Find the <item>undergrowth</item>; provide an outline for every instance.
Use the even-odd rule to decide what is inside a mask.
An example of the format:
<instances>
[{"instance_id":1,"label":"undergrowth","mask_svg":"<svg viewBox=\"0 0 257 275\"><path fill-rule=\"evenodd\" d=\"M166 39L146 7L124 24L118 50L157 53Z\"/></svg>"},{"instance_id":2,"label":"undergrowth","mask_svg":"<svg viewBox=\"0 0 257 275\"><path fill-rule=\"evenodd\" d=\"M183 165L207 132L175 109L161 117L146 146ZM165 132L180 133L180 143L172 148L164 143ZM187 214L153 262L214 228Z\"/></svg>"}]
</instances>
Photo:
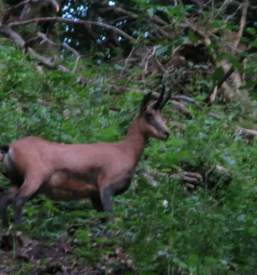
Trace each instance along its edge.
<instances>
[{"instance_id":1,"label":"undergrowth","mask_svg":"<svg viewBox=\"0 0 257 275\"><path fill-rule=\"evenodd\" d=\"M115 198L114 216L111 222L102 225L98 220L102 215L93 210L88 199L77 202L53 202L43 197L28 202L24 210L24 231L31 237L48 242L56 240L64 232L72 227L77 229L70 238L75 246L71 256L97 268L103 262L115 269L119 268L118 262L105 260L106 255L111 255L116 247L123 247L125 252L132 258L136 269L132 274L254 274L256 270L257 242L256 216L257 212L256 165L257 153L255 141L246 142L244 138L235 134L236 123L232 114L238 110L232 105L226 114L220 105L215 107L221 118L217 119L208 116L207 111L197 111L193 106L189 106L194 118L187 120L178 113L172 104L168 104L163 113L172 129L170 140L163 142L151 139L139 164L131 187L124 195ZM25 135L36 135L52 141L71 143L90 143L100 141L116 141L122 138L133 118L137 113L142 95L133 91L136 86L132 79L125 84L131 86L132 91L118 96L106 88L112 75L112 69L104 65L91 67L85 70L84 77L92 80L93 84L85 87L74 84L75 75L46 70L42 76L35 69L36 65L29 61L14 47L2 48L0 54L0 139L1 143L11 142ZM183 192L180 181L167 177L174 168L178 170L187 170L196 171L204 175L201 184L194 192ZM141 170L147 170L159 184L154 188L141 174ZM225 173L216 173L216 166L221 166L228 170L229 176ZM27 272L32 266L23 264L19 272ZM182 129L174 126L174 120L185 124ZM2 177L1 185L7 188L8 182ZM119 112L109 112L110 108L115 108Z\"/></svg>"}]
</instances>

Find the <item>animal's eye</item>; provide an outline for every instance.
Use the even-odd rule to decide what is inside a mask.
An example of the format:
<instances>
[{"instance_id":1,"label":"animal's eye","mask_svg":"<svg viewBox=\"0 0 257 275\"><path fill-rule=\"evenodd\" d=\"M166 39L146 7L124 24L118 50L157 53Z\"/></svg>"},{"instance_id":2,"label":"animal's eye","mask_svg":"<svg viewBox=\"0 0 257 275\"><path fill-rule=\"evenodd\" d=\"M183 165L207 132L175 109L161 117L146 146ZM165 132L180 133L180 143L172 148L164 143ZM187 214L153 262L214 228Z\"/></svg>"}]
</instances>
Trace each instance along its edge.
<instances>
[{"instance_id":1,"label":"animal's eye","mask_svg":"<svg viewBox=\"0 0 257 275\"><path fill-rule=\"evenodd\" d=\"M146 117L149 118L153 118L153 114L150 112L146 112Z\"/></svg>"}]
</instances>

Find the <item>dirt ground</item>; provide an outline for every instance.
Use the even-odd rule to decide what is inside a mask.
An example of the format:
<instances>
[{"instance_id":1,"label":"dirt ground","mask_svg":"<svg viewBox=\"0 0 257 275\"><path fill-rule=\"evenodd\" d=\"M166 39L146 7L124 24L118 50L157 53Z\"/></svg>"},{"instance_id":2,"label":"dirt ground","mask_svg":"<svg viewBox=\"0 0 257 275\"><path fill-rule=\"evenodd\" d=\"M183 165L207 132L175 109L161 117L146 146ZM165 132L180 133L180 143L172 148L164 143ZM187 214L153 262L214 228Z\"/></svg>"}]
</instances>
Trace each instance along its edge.
<instances>
[{"instance_id":1,"label":"dirt ground","mask_svg":"<svg viewBox=\"0 0 257 275\"><path fill-rule=\"evenodd\" d=\"M1 243L0 254L0 275L19 275L23 274L34 275L45 275L49 274L66 275L98 275L107 274L114 275L123 274L133 270L133 264L123 252L121 248L117 248L112 256L117 261L122 262L123 268L119 270L106 269L104 265L96 269L88 264L83 264L81 260L76 259L72 253L74 248L67 240L67 234L65 233L54 243L48 243L46 244L41 241L35 240L30 240L24 237L22 233L18 231L14 238L14 234L2 235L0 245ZM105 259L108 260L108 255Z\"/></svg>"}]
</instances>

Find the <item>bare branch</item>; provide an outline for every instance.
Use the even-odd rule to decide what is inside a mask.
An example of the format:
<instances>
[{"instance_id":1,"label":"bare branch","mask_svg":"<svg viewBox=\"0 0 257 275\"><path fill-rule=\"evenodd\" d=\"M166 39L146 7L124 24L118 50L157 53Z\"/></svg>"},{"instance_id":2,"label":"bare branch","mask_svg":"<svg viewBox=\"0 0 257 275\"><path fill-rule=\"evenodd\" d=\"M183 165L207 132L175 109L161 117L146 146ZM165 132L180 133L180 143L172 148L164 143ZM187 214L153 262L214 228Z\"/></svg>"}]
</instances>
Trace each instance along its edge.
<instances>
[{"instance_id":1,"label":"bare branch","mask_svg":"<svg viewBox=\"0 0 257 275\"><path fill-rule=\"evenodd\" d=\"M234 47L237 48L241 38L243 34L244 29L246 24L247 11L249 4L249 0L245 0L242 6L242 13L240 21L240 26L239 30L237 34L237 38L235 42L234 43Z\"/></svg>"},{"instance_id":2,"label":"bare branch","mask_svg":"<svg viewBox=\"0 0 257 275\"><path fill-rule=\"evenodd\" d=\"M63 47L67 49L67 50L71 52L77 57L81 56L80 55L76 50L71 47L66 43L60 44L58 44L49 39L44 33L39 32L38 31L37 36L44 40L40 43L46 42L51 45L54 46L59 47Z\"/></svg>"},{"instance_id":3,"label":"bare branch","mask_svg":"<svg viewBox=\"0 0 257 275\"><path fill-rule=\"evenodd\" d=\"M127 64L129 60L135 49L134 45L129 55L126 60L123 68L120 74L119 78L122 78L125 70L127 66Z\"/></svg>"},{"instance_id":4,"label":"bare branch","mask_svg":"<svg viewBox=\"0 0 257 275\"><path fill-rule=\"evenodd\" d=\"M219 14L226 9L228 5L231 1L229 0L225 0L224 2L216 14L213 19L216 19L214 18L218 17Z\"/></svg>"},{"instance_id":5,"label":"bare branch","mask_svg":"<svg viewBox=\"0 0 257 275\"><path fill-rule=\"evenodd\" d=\"M5 37L9 38L14 41L18 42L18 44L20 44L23 48L25 44L25 42L21 36L17 33L13 31L10 27L2 25L0 28L0 34L4 35Z\"/></svg>"},{"instance_id":6,"label":"bare branch","mask_svg":"<svg viewBox=\"0 0 257 275\"><path fill-rule=\"evenodd\" d=\"M71 70L62 65L58 65L56 66L54 62L53 62L49 59L40 55L33 50L32 48L28 48L28 51L33 57L34 58L42 63L47 67L51 69L57 68L58 69L64 72L72 72Z\"/></svg>"},{"instance_id":7,"label":"bare branch","mask_svg":"<svg viewBox=\"0 0 257 275\"><path fill-rule=\"evenodd\" d=\"M64 72L72 72L71 70L62 65L59 65L57 66L49 59L40 55L33 50L33 49L28 47L27 50L31 55L34 58L45 65L46 67L51 68L51 69L56 68ZM7 37L15 41L23 47L24 47L25 43L25 42L21 36L10 28L11 27L5 26L1 26L0 29L0 34L2 34Z\"/></svg>"},{"instance_id":8,"label":"bare branch","mask_svg":"<svg viewBox=\"0 0 257 275\"><path fill-rule=\"evenodd\" d=\"M138 14L132 12L125 9L124 9L120 6L115 5L104 9L106 11L111 10L120 14L123 14L129 16L129 17L134 19L138 19ZM164 26L168 25L167 22L166 22L160 18L160 17L156 15L152 17L151 17L147 14L145 14L145 18L155 23L159 23L157 24ZM101 4L103 4L103 1L101 1ZM108 2L107 0L104 4L107 2Z\"/></svg>"},{"instance_id":9,"label":"bare branch","mask_svg":"<svg viewBox=\"0 0 257 275\"><path fill-rule=\"evenodd\" d=\"M211 44L211 40L210 40L209 36L211 36L234 51L234 52L238 53L242 53L244 52L240 50L235 47L222 38L207 30L203 30L198 27L197 27L188 20L188 18L184 17L186 24L193 30L197 32L200 36L204 38L204 41L206 45L207 46Z\"/></svg>"},{"instance_id":10,"label":"bare branch","mask_svg":"<svg viewBox=\"0 0 257 275\"><path fill-rule=\"evenodd\" d=\"M17 9L22 7L31 3L44 2L42 1L47 2L48 2L52 4L55 8L57 13L59 11L60 7L58 3L54 0L25 0L27 1L23 1L14 6L11 7L5 10L4 14L4 18L13 11ZM3 21L4 23L4 20Z\"/></svg>"},{"instance_id":11,"label":"bare branch","mask_svg":"<svg viewBox=\"0 0 257 275\"><path fill-rule=\"evenodd\" d=\"M210 96L209 105L213 105L213 104L215 101L218 90L218 86L215 86L214 90L213 91Z\"/></svg>"},{"instance_id":12,"label":"bare branch","mask_svg":"<svg viewBox=\"0 0 257 275\"><path fill-rule=\"evenodd\" d=\"M17 22L9 23L8 26L11 27L26 25L41 22L49 22L53 21L58 22L63 22L68 23L86 25L84 26L90 25L94 25L108 29L110 29L118 33L125 38L131 41L135 41L135 39L126 33L119 29L115 27L105 23L92 21L76 20L63 18L61 17L46 17L42 18L38 18L27 20L21 22Z\"/></svg>"}]
</instances>

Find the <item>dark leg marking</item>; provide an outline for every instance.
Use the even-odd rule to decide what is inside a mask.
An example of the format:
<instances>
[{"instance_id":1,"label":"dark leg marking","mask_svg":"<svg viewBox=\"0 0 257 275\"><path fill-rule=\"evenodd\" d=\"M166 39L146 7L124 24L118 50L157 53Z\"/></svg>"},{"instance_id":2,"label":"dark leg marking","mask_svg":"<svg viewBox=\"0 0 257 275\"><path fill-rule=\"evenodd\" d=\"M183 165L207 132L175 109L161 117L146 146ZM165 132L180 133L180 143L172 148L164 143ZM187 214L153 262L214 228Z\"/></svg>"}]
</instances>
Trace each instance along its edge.
<instances>
[{"instance_id":1,"label":"dark leg marking","mask_svg":"<svg viewBox=\"0 0 257 275\"><path fill-rule=\"evenodd\" d=\"M16 199L15 197L14 204L14 223L15 225L19 225L22 224L22 213L23 207L28 199L19 197L17 197Z\"/></svg>"},{"instance_id":2,"label":"dark leg marking","mask_svg":"<svg viewBox=\"0 0 257 275\"><path fill-rule=\"evenodd\" d=\"M101 190L101 198L104 210L104 211L109 213L112 214L112 199L114 195L114 190L113 186L109 185L105 187Z\"/></svg>"},{"instance_id":3,"label":"dark leg marking","mask_svg":"<svg viewBox=\"0 0 257 275\"><path fill-rule=\"evenodd\" d=\"M8 219L8 215L7 210L9 205L13 203L14 199L18 189L16 187L12 187L7 194L2 197L0 201L1 214L2 218L2 223L3 227L8 227L9 223Z\"/></svg>"},{"instance_id":4,"label":"dark leg marking","mask_svg":"<svg viewBox=\"0 0 257 275\"><path fill-rule=\"evenodd\" d=\"M1 198L0 204L2 220L2 226L4 227L8 227L9 223L7 211L9 205L13 202L14 198L14 196L10 194L6 195Z\"/></svg>"}]
</instances>

